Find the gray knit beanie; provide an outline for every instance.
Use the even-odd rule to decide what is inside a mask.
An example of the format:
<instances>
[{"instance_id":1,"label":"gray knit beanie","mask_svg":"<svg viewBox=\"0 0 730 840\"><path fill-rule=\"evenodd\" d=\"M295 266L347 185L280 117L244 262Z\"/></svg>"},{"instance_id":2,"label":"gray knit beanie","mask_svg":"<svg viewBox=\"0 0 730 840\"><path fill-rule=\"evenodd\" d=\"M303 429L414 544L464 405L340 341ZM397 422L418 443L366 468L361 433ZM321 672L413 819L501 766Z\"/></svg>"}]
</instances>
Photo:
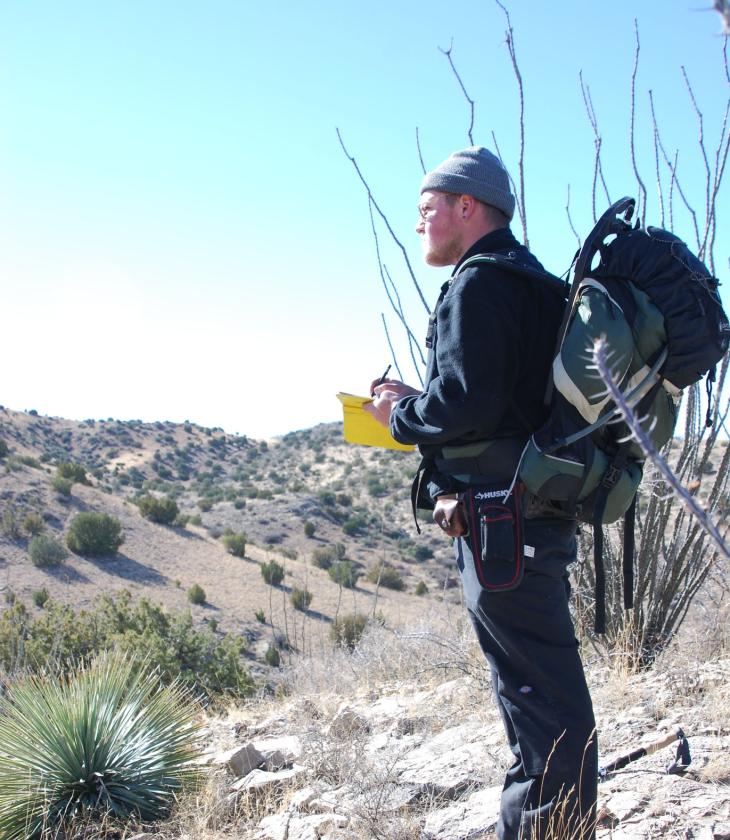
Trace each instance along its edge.
<instances>
[{"instance_id":1,"label":"gray knit beanie","mask_svg":"<svg viewBox=\"0 0 730 840\"><path fill-rule=\"evenodd\" d=\"M515 210L515 198L511 191L507 172L497 157L486 148L474 146L454 153L432 171L426 174L421 184L421 193L428 190L445 192L471 196L500 210L511 220Z\"/></svg>"}]
</instances>

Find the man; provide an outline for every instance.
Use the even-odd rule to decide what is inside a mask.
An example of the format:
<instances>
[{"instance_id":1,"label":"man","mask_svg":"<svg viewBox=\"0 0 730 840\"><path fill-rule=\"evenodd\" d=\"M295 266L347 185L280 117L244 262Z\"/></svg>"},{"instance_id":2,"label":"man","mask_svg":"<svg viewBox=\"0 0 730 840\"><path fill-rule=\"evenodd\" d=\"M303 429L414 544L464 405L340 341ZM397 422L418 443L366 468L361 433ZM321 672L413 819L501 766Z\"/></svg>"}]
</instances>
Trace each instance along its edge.
<instances>
[{"instance_id":1,"label":"man","mask_svg":"<svg viewBox=\"0 0 730 840\"><path fill-rule=\"evenodd\" d=\"M371 412L400 442L420 445L423 474L414 486L418 500L430 497L436 521L453 537L468 611L492 673L496 696L515 761L506 774L497 829L499 840L539 840L549 838L594 838L597 760L593 712L569 612L568 564L576 560L575 520L526 493L516 477L524 444L545 419L544 395L565 300L564 289L515 238L509 228L515 205L506 171L498 159L485 148L472 147L455 153L422 179L417 227L427 265L456 266L450 280L445 283L429 322L426 384L423 392L394 380L373 384ZM481 254L498 255L489 261L466 262Z\"/></svg>"}]
</instances>

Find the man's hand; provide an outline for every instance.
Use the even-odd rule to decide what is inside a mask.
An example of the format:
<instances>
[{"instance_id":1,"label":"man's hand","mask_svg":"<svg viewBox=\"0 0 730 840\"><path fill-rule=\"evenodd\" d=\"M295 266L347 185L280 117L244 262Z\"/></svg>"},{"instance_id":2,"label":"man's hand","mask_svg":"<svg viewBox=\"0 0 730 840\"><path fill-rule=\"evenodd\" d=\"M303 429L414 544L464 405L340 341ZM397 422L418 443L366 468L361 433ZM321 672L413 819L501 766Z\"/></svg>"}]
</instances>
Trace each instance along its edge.
<instances>
[{"instance_id":1,"label":"man's hand","mask_svg":"<svg viewBox=\"0 0 730 840\"><path fill-rule=\"evenodd\" d=\"M397 380L385 380L382 384L379 380L375 380L371 383L370 392L374 399L372 403L367 403L363 406L364 410L371 414L379 423L387 428L389 425L390 415L395 404L402 398L406 396L419 394L421 391Z\"/></svg>"}]
</instances>

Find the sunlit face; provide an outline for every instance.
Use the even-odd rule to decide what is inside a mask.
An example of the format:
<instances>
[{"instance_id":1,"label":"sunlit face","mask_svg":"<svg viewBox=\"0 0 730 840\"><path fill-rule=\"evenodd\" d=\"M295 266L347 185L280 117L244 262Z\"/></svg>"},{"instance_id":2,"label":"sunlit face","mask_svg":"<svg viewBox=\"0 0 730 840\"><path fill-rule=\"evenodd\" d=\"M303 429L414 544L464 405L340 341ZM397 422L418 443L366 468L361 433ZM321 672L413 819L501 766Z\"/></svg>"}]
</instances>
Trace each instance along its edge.
<instances>
[{"instance_id":1,"label":"sunlit face","mask_svg":"<svg viewBox=\"0 0 730 840\"><path fill-rule=\"evenodd\" d=\"M424 261L431 266L443 266L454 265L458 262L464 251L462 240L462 228L459 222L459 204L456 196L442 192L426 191L421 194L418 209L420 217L415 230L420 235Z\"/></svg>"}]
</instances>

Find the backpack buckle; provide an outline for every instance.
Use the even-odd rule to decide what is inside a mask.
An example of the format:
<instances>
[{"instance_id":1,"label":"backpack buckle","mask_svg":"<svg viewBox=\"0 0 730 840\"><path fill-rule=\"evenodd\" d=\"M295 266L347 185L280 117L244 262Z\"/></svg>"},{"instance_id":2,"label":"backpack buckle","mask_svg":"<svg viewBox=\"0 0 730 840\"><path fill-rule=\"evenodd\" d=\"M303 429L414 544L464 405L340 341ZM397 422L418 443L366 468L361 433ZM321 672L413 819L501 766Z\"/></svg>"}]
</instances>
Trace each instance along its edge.
<instances>
[{"instance_id":1,"label":"backpack buckle","mask_svg":"<svg viewBox=\"0 0 730 840\"><path fill-rule=\"evenodd\" d=\"M601 485L610 491L616 484L621 476L621 469L614 464L610 464L601 480Z\"/></svg>"}]
</instances>

